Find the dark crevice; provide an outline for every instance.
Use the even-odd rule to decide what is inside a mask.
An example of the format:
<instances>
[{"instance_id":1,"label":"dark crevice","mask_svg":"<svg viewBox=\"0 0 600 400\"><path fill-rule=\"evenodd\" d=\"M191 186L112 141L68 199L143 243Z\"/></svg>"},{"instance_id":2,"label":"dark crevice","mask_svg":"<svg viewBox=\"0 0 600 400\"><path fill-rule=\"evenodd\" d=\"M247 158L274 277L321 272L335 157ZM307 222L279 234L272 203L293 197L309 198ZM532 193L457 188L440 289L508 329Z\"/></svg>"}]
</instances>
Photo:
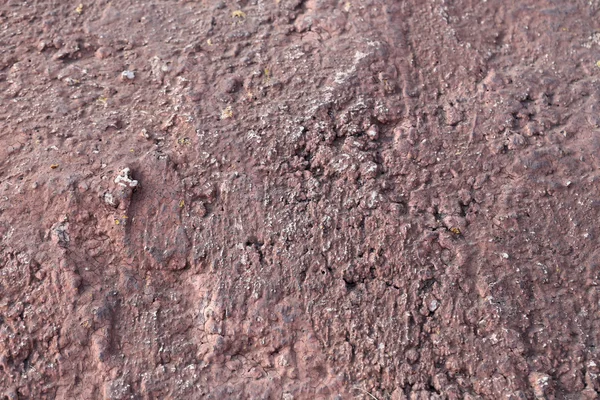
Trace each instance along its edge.
<instances>
[{"instance_id":1,"label":"dark crevice","mask_svg":"<svg viewBox=\"0 0 600 400\"><path fill-rule=\"evenodd\" d=\"M301 287L306 279L306 275L307 275L306 271L301 271L298 275L298 285Z\"/></svg>"},{"instance_id":2,"label":"dark crevice","mask_svg":"<svg viewBox=\"0 0 600 400\"><path fill-rule=\"evenodd\" d=\"M345 283L345 286L347 291L351 291L355 289L357 286L357 282L354 281L354 280L347 278L344 277L343 279Z\"/></svg>"},{"instance_id":3,"label":"dark crevice","mask_svg":"<svg viewBox=\"0 0 600 400\"><path fill-rule=\"evenodd\" d=\"M31 368L31 354L32 353L28 354L26 358L24 359L23 364L23 371L26 372Z\"/></svg>"},{"instance_id":4,"label":"dark crevice","mask_svg":"<svg viewBox=\"0 0 600 400\"><path fill-rule=\"evenodd\" d=\"M424 281L422 285L419 289L419 294L424 293L430 291L435 283L436 283L436 279L432 278Z\"/></svg>"},{"instance_id":5,"label":"dark crevice","mask_svg":"<svg viewBox=\"0 0 600 400\"><path fill-rule=\"evenodd\" d=\"M389 288L393 288L400 291L403 290L400 287L392 283L384 282L385 285Z\"/></svg>"}]
</instances>

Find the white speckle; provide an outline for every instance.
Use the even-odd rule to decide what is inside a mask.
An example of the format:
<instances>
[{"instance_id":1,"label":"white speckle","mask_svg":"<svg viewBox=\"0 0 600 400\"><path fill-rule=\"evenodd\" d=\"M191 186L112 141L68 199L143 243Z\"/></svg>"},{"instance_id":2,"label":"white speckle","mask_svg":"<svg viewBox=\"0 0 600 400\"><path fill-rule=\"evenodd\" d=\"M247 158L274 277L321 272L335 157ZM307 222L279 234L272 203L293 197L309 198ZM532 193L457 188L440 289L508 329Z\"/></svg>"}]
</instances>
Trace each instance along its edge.
<instances>
[{"instance_id":1,"label":"white speckle","mask_svg":"<svg viewBox=\"0 0 600 400\"><path fill-rule=\"evenodd\" d=\"M492 344L496 344L500 341L499 340L496 333L493 333L490 337L489 339Z\"/></svg>"},{"instance_id":2,"label":"white speckle","mask_svg":"<svg viewBox=\"0 0 600 400\"><path fill-rule=\"evenodd\" d=\"M509 254L507 253L502 253L500 254L502 258L507 259L509 258Z\"/></svg>"},{"instance_id":3,"label":"white speckle","mask_svg":"<svg viewBox=\"0 0 600 400\"><path fill-rule=\"evenodd\" d=\"M377 171L378 167L377 168L377 164L373 163L370 163L369 166L366 171L368 173L372 172Z\"/></svg>"},{"instance_id":4,"label":"white speckle","mask_svg":"<svg viewBox=\"0 0 600 400\"><path fill-rule=\"evenodd\" d=\"M252 130L250 130L247 134L247 138L251 140L253 139L257 141L256 142L260 143L261 141L261 137L256 131Z\"/></svg>"},{"instance_id":5,"label":"white speckle","mask_svg":"<svg viewBox=\"0 0 600 400\"><path fill-rule=\"evenodd\" d=\"M124 71L123 71L121 75L123 79L133 80L135 77L135 75L134 71L126 70Z\"/></svg>"},{"instance_id":6,"label":"white speckle","mask_svg":"<svg viewBox=\"0 0 600 400\"><path fill-rule=\"evenodd\" d=\"M131 179L131 173L129 168L124 168L115 179L114 181L115 183L121 185L119 186L134 188L138 186L138 181L136 180Z\"/></svg>"},{"instance_id":7,"label":"white speckle","mask_svg":"<svg viewBox=\"0 0 600 400\"><path fill-rule=\"evenodd\" d=\"M368 54L367 53L363 53L359 51L356 51L354 58L355 59L355 63L359 61L368 56Z\"/></svg>"},{"instance_id":8,"label":"white speckle","mask_svg":"<svg viewBox=\"0 0 600 400\"><path fill-rule=\"evenodd\" d=\"M107 193L104 194L104 199L105 203L111 206L115 206L116 204L114 198L112 194L107 192Z\"/></svg>"},{"instance_id":9,"label":"white speckle","mask_svg":"<svg viewBox=\"0 0 600 400\"><path fill-rule=\"evenodd\" d=\"M343 83L351 76L356 72L358 63L370 54L359 52L361 51L356 51L354 58L354 62L352 66L345 71L337 71L334 79L335 83L339 84Z\"/></svg>"},{"instance_id":10,"label":"white speckle","mask_svg":"<svg viewBox=\"0 0 600 400\"><path fill-rule=\"evenodd\" d=\"M377 191L373 191L367 198L367 208L372 209L376 208L379 204L380 200L380 196L378 192Z\"/></svg>"}]
</instances>

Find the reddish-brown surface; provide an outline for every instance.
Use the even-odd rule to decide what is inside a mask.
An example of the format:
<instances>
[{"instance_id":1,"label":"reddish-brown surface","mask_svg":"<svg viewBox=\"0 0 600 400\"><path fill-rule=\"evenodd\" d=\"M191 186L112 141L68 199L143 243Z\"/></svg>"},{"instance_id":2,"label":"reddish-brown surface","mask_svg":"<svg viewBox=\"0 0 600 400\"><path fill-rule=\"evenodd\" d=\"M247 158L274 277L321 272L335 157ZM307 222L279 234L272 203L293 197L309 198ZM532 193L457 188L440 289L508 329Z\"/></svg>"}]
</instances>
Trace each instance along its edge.
<instances>
[{"instance_id":1,"label":"reddish-brown surface","mask_svg":"<svg viewBox=\"0 0 600 400\"><path fill-rule=\"evenodd\" d=\"M0 5L0 390L0 399L478 399L594 399L600 391L599 325L600 97L599 0L403 0L95 1L3 0Z\"/></svg>"}]
</instances>

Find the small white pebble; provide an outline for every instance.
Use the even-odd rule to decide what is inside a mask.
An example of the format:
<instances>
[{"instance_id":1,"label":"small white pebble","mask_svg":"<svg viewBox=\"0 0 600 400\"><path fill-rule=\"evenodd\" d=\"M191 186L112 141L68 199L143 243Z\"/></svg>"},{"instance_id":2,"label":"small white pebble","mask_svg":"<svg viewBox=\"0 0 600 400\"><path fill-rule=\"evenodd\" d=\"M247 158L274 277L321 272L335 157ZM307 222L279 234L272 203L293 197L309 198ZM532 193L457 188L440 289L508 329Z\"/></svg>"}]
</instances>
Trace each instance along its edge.
<instances>
[{"instance_id":1,"label":"small white pebble","mask_svg":"<svg viewBox=\"0 0 600 400\"><path fill-rule=\"evenodd\" d=\"M502 258L507 259L509 258L509 255L506 253L502 253L500 254Z\"/></svg>"},{"instance_id":2,"label":"small white pebble","mask_svg":"<svg viewBox=\"0 0 600 400\"><path fill-rule=\"evenodd\" d=\"M429 305L429 307L428 307L431 312L434 312L439 306L439 302L436 300L432 300Z\"/></svg>"},{"instance_id":3,"label":"small white pebble","mask_svg":"<svg viewBox=\"0 0 600 400\"><path fill-rule=\"evenodd\" d=\"M379 137L379 132L377 126L373 125L369 127L366 133L370 139L375 140Z\"/></svg>"}]
</instances>

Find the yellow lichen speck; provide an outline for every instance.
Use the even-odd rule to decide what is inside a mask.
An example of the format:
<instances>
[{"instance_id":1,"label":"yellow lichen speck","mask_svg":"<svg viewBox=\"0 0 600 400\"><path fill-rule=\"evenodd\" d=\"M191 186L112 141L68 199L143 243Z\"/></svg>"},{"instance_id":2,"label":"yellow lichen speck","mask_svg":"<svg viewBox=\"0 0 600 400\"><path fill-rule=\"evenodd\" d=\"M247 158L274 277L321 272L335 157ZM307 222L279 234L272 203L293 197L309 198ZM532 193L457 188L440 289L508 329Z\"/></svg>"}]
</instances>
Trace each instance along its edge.
<instances>
[{"instance_id":1,"label":"yellow lichen speck","mask_svg":"<svg viewBox=\"0 0 600 400\"><path fill-rule=\"evenodd\" d=\"M236 10L232 12L232 18L236 18L243 19L247 16L246 15L243 11L239 10Z\"/></svg>"},{"instance_id":2,"label":"yellow lichen speck","mask_svg":"<svg viewBox=\"0 0 600 400\"><path fill-rule=\"evenodd\" d=\"M461 230L457 227L453 227L449 230L453 233L457 235L461 234Z\"/></svg>"},{"instance_id":3,"label":"yellow lichen speck","mask_svg":"<svg viewBox=\"0 0 600 400\"><path fill-rule=\"evenodd\" d=\"M234 117L233 116L233 111L231 106L227 106L226 108L221 111L221 120L222 120Z\"/></svg>"},{"instance_id":4,"label":"yellow lichen speck","mask_svg":"<svg viewBox=\"0 0 600 400\"><path fill-rule=\"evenodd\" d=\"M179 203L179 208L183 208L185 205L185 201L183 200L182 199Z\"/></svg>"},{"instance_id":5,"label":"yellow lichen speck","mask_svg":"<svg viewBox=\"0 0 600 400\"><path fill-rule=\"evenodd\" d=\"M108 98L104 96L101 96L96 99L97 104L106 106Z\"/></svg>"},{"instance_id":6,"label":"yellow lichen speck","mask_svg":"<svg viewBox=\"0 0 600 400\"><path fill-rule=\"evenodd\" d=\"M600 61L599 59L596 63L596 65L599 69L600 67Z\"/></svg>"},{"instance_id":7,"label":"yellow lichen speck","mask_svg":"<svg viewBox=\"0 0 600 400\"><path fill-rule=\"evenodd\" d=\"M75 12L80 15L83 13L83 4L80 4L76 7Z\"/></svg>"},{"instance_id":8,"label":"yellow lichen speck","mask_svg":"<svg viewBox=\"0 0 600 400\"><path fill-rule=\"evenodd\" d=\"M349 12L351 8L351 4L350 2L346 2L344 6L344 10L345 12Z\"/></svg>"}]
</instances>

